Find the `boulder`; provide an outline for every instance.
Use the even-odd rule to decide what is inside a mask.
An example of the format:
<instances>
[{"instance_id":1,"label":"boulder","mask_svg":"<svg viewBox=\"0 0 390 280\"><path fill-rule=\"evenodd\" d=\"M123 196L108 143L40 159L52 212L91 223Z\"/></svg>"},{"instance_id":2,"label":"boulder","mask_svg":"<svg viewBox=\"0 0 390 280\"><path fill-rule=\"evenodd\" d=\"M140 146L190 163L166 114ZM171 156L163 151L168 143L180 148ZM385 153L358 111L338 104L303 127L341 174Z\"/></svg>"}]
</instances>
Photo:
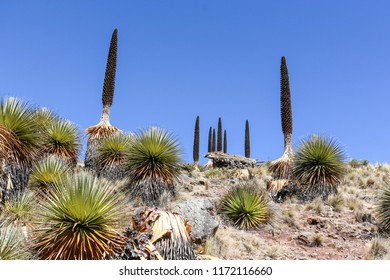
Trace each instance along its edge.
<instances>
[{"instance_id":1,"label":"boulder","mask_svg":"<svg viewBox=\"0 0 390 280\"><path fill-rule=\"evenodd\" d=\"M235 155L227 154L219 152L209 152L211 153L207 153L204 157L209 159L212 160L212 166L215 168L238 168L243 169L248 168L252 168L256 166L256 160L254 159L247 158L239 155Z\"/></svg>"},{"instance_id":2,"label":"boulder","mask_svg":"<svg viewBox=\"0 0 390 280\"><path fill-rule=\"evenodd\" d=\"M218 228L219 224L215 216L211 215L213 207L210 201L211 200L198 198L198 199L187 200L176 205L173 211L179 213L183 218L187 220L192 227L191 232L191 237L194 242L200 243L205 240L209 237L214 235Z\"/></svg>"}]
</instances>

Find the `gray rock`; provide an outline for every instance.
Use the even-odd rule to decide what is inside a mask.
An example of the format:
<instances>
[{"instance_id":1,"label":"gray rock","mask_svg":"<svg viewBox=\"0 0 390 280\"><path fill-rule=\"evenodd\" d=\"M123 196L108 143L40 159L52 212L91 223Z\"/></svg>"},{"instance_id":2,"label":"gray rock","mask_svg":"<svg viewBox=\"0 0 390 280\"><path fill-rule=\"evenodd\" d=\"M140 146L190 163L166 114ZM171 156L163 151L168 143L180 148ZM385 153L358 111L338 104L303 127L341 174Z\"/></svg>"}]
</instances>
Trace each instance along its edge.
<instances>
[{"instance_id":1,"label":"gray rock","mask_svg":"<svg viewBox=\"0 0 390 280\"><path fill-rule=\"evenodd\" d=\"M191 237L194 241L199 243L205 240L209 237L214 235L218 228L219 224L215 216L211 215L211 211L213 207L209 199L203 199L199 198L185 201L181 203L177 204L173 210L181 215L189 222L192 227L191 232Z\"/></svg>"}]
</instances>

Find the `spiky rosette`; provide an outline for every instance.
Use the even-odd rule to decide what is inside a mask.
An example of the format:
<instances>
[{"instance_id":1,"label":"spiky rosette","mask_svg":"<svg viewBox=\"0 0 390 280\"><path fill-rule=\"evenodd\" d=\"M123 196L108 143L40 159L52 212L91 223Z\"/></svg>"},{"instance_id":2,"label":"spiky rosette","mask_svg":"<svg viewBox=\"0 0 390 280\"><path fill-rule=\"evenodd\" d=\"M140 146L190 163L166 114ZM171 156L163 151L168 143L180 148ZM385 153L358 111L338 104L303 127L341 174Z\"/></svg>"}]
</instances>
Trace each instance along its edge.
<instances>
[{"instance_id":1,"label":"spiky rosette","mask_svg":"<svg viewBox=\"0 0 390 280\"><path fill-rule=\"evenodd\" d=\"M7 158L11 151L13 146L20 144L18 143L20 142L16 141L15 137L11 130L10 130L5 126L0 124L0 159L6 160L5 159Z\"/></svg>"},{"instance_id":2,"label":"spiky rosette","mask_svg":"<svg viewBox=\"0 0 390 280\"><path fill-rule=\"evenodd\" d=\"M60 118L57 114L45 107L41 107L43 108L39 108L34 111L34 116L40 127L45 127L52 123L52 122L60 120Z\"/></svg>"},{"instance_id":3,"label":"spiky rosette","mask_svg":"<svg viewBox=\"0 0 390 280\"><path fill-rule=\"evenodd\" d=\"M176 181L180 173L179 168L181 153L178 142L174 136L162 129L153 127L135 135L134 141L130 147L127 154L125 163L126 169L126 173L129 179L129 188L132 195L141 197L144 203L151 205L158 205L160 199L164 193L173 193Z\"/></svg>"},{"instance_id":4,"label":"spiky rosette","mask_svg":"<svg viewBox=\"0 0 390 280\"><path fill-rule=\"evenodd\" d=\"M102 140L101 144L97 150L97 162L99 167L98 175L113 180L120 180L124 178L125 174L125 170L124 166L125 156L133 140L133 135L116 134L108 137Z\"/></svg>"},{"instance_id":5,"label":"spiky rosette","mask_svg":"<svg viewBox=\"0 0 390 280\"><path fill-rule=\"evenodd\" d=\"M78 173L75 176L63 181L55 188L51 191L47 192L45 198L41 201L39 214L42 227L37 229L33 248L36 252L39 258L49 260L55 259L70 260L96 260L112 258L118 253L124 244L124 239L120 232L121 224L125 214L124 202L119 193L114 191L108 182L104 182L87 173Z\"/></svg>"},{"instance_id":6,"label":"spiky rosette","mask_svg":"<svg viewBox=\"0 0 390 280\"><path fill-rule=\"evenodd\" d=\"M294 170L293 168L294 178L299 182L304 197L310 199L317 197L325 198L331 194L337 193L337 188L341 181L346 171L344 161L345 157L344 152L340 145L337 144L334 139L328 138L322 136L314 135L301 143L294 158Z\"/></svg>"},{"instance_id":7,"label":"spiky rosette","mask_svg":"<svg viewBox=\"0 0 390 280\"><path fill-rule=\"evenodd\" d=\"M17 226L13 225L2 225L0 228L0 260L26 260L30 257L26 249L25 250L26 246L23 246L25 242L24 237L20 230Z\"/></svg>"},{"instance_id":8,"label":"spiky rosette","mask_svg":"<svg viewBox=\"0 0 390 280\"><path fill-rule=\"evenodd\" d=\"M32 229L33 227L32 219L36 203L35 202L35 195L30 191L26 190L25 192L19 193L15 196L5 202L2 208L1 214L4 216L6 221L7 219L7 224L11 224L16 225L21 227L26 226Z\"/></svg>"},{"instance_id":9,"label":"spiky rosette","mask_svg":"<svg viewBox=\"0 0 390 280\"><path fill-rule=\"evenodd\" d=\"M0 107L0 144L4 149L0 154L0 202L3 202L19 192L23 191L27 184L29 168L37 157L38 153L38 149L41 143L38 124L34 116L32 108L26 103L16 98L11 97L1 100Z\"/></svg>"},{"instance_id":10,"label":"spiky rosette","mask_svg":"<svg viewBox=\"0 0 390 280\"><path fill-rule=\"evenodd\" d=\"M67 162L72 165L76 165L78 156L80 152L81 144L80 135L76 127L71 122L62 120L60 119L56 119L51 122L47 127L43 137L42 150L44 156L53 155L63 159Z\"/></svg>"},{"instance_id":11,"label":"spiky rosette","mask_svg":"<svg viewBox=\"0 0 390 280\"><path fill-rule=\"evenodd\" d=\"M240 186L232 189L222 200L221 213L227 216L233 222L236 227L247 230L257 228L266 222L268 218L269 214L269 208L268 201L265 196L252 187L244 186Z\"/></svg>"},{"instance_id":12,"label":"spiky rosette","mask_svg":"<svg viewBox=\"0 0 390 280\"><path fill-rule=\"evenodd\" d=\"M0 110L0 142L8 151L7 158L1 158L6 161L12 161L15 165L30 167L37 155L37 151L40 144L39 126L34 116L32 108L26 103L16 98L11 97L6 99L1 99Z\"/></svg>"},{"instance_id":13,"label":"spiky rosette","mask_svg":"<svg viewBox=\"0 0 390 280\"><path fill-rule=\"evenodd\" d=\"M50 156L43 159L36 164L32 169L29 180L29 187L33 190L41 191L45 192L52 188L57 184L62 181L66 179L70 171L70 168L64 161L57 157L53 156Z\"/></svg>"}]
</instances>

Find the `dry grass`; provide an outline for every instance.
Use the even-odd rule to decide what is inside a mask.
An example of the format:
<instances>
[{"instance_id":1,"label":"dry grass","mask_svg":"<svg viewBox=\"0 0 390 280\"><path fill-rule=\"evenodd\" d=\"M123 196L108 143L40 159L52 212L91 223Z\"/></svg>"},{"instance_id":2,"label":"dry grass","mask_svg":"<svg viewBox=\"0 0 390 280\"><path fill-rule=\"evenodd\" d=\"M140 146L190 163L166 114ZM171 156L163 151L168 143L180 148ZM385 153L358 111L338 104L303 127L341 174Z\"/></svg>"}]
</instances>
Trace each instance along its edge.
<instances>
[{"instance_id":1,"label":"dry grass","mask_svg":"<svg viewBox=\"0 0 390 280\"><path fill-rule=\"evenodd\" d=\"M290 210L284 210L286 209L282 210L282 222L288 226L288 227L293 228L299 229L299 226L296 219L296 214L295 212Z\"/></svg>"},{"instance_id":2,"label":"dry grass","mask_svg":"<svg viewBox=\"0 0 390 280\"><path fill-rule=\"evenodd\" d=\"M325 209L324 203L322 199L318 197L317 197L305 206L305 210L309 211L312 210L316 213L319 214L320 214L324 213Z\"/></svg>"},{"instance_id":3,"label":"dry grass","mask_svg":"<svg viewBox=\"0 0 390 280\"><path fill-rule=\"evenodd\" d=\"M339 193L340 194L335 194L328 196L327 200L327 204L331 206L335 212L341 212L343 208L344 204L344 199L343 195Z\"/></svg>"},{"instance_id":4,"label":"dry grass","mask_svg":"<svg viewBox=\"0 0 390 280\"><path fill-rule=\"evenodd\" d=\"M265 259L267 259L276 260L280 258L281 254L281 250L280 246L276 245L270 245L272 246L268 246L265 253Z\"/></svg>"},{"instance_id":5,"label":"dry grass","mask_svg":"<svg viewBox=\"0 0 390 280\"><path fill-rule=\"evenodd\" d=\"M367 245L367 247L363 255L363 259L368 260L377 260L390 259L390 240L381 238L373 238Z\"/></svg>"},{"instance_id":6,"label":"dry grass","mask_svg":"<svg viewBox=\"0 0 390 280\"><path fill-rule=\"evenodd\" d=\"M311 246L315 247L319 247L323 245L324 239L323 235L317 233L312 236L311 235L310 242Z\"/></svg>"},{"instance_id":7,"label":"dry grass","mask_svg":"<svg viewBox=\"0 0 390 280\"><path fill-rule=\"evenodd\" d=\"M349 210L352 210L359 209L363 208L363 203L357 197L353 196L348 196L345 200L345 204Z\"/></svg>"},{"instance_id":8,"label":"dry grass","mask_svg":"<svg viewBox=\"0 0 390 280\"><path fill-rule=\"evenodd\" d=\"M231 227L219 228L214 237L208 239L205 246L205 254L220 258L220 259L231 260L243 259L243 256L249 256L248 259L263 259L263 257L260 253L260 249L265 245L264 240L262 240L254 234L236 229Z\"/></svg>"}]
</instances>

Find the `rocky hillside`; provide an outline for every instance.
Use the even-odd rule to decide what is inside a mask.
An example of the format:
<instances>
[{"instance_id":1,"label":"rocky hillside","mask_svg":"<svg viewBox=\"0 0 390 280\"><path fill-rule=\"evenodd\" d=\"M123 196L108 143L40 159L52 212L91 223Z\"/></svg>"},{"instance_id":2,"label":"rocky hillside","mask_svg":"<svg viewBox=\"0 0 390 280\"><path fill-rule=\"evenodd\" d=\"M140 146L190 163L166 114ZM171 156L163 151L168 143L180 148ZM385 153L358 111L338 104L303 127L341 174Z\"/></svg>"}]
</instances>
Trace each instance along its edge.
<instances>
[{"instance_id":1,"label":"rocky hillside","mask_svg":"<svg viewBox=\"0 0 390 280\"><path fill-rule=\"evenodd\" d=\"M188 169L183 172L177 196L169 203L170 210L178 210L177 205L184 202L199 199L210 201L211 205L207 212L220 224L214 235L210 233L206 240L196 245L201 259L203 254L222 259L279 259L283 260L324 259L330 260L341 259L390 259L390 239L379 235L375 220L375 203L378 192L390 178L390 165L382 164L372 165L368 164L359 166L350 166L337 195L332 195L325 201L318 199L308 202L303 202L293 195L288 197L281 203L271 202L272 212L270 221L262 227L256 230L247 231L236 229L218 212L222 197L234 186L240 184L249 184L261 189L266 189L265 179L269 174L265 165L249 169L248 172L237 169L212 169L201 171Z\"/></svg>"}]
</instances>

